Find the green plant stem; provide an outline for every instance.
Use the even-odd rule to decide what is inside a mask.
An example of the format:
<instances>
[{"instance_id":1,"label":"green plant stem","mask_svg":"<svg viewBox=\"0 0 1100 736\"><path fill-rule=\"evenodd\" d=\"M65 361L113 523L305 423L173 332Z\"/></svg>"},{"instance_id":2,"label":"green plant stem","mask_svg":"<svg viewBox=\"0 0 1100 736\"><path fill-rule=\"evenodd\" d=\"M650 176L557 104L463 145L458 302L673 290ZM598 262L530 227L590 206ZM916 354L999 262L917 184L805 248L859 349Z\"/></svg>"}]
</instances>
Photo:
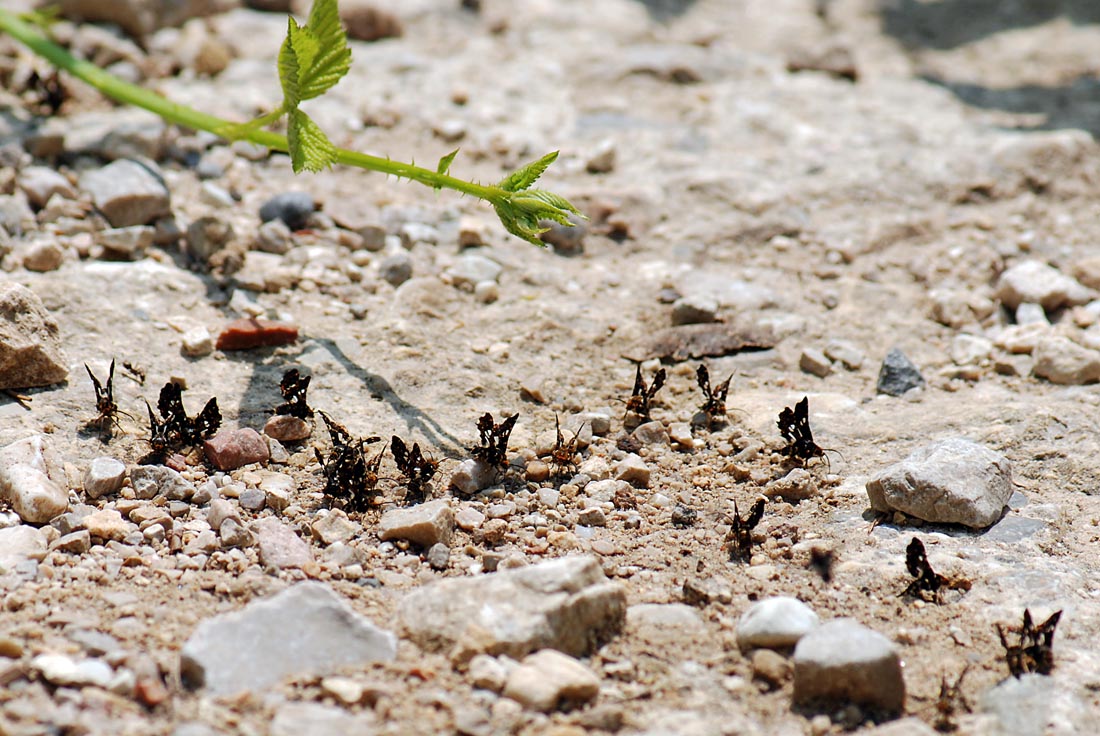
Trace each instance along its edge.
<instances>
[{"instance_id":1,"label":"green plant stem","mask_svg":"<svg viewBox=\"0 0 1100 736\"><path fill-rule=\"evenodd\" d=\"M149 110L167 121L196 130L202 130L218 135L225 135L226 131L241 131L243 139L274 150L288 152L287 137L270 131L249 129L247 124L235 123L173 102L158 94L115 77L92 63L74 57L61 47L48 40L10 11L0 9L0 31L4 31L58 68L70 73L114 100ZM335 162L413 180L434 188L446 188L496 204L508 200L512 194L498 187L478 184L413 165L346 149L337 149Z\"/></svg>"}]
</instances>

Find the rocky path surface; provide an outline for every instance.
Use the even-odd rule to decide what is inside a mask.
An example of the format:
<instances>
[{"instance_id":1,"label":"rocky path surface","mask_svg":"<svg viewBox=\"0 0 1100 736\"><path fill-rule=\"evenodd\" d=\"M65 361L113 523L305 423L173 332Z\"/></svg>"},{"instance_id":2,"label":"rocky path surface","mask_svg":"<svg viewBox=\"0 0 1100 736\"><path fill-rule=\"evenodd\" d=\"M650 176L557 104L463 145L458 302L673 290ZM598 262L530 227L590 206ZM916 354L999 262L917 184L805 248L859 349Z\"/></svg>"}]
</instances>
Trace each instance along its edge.
<instances>
[{"instance_id":1,"label":"rocky path surface","mask_svg":"<svg viewBox=\"0 0 1100 736\"><path fill-rule=\"evenodd\" d=\"M852 730L887 735L1087 732L1100 706L1096 381L1100 380L1100 151L1091 82L1100 27L1081 2L1025 19L995 9L973 18L950 2L632 2L342 2L357 40L351 75L309 111L341 146L428 162L460 147L453 174L488 181L550 150L562 150L544 185L578 203L588 223L550 233L543 251L506 235L481 203L346 169L295 178L286 158L166 126L143 112L116 108L64 77L60 110L51 111L46 68L4 39L0 79L0 488L0 734L234 734L826 734ZM185 103L225 117L248 119L277 101L276 55L286 15L234 7L163 29L137 0L121 21L142 43L101 26L58 23L54 34L81 54ZM320 417L272 417L286 370L310 377L306 402L363 438L371 461L394 434L439 464L419 503L390 451L379 461L376 498L353 504L325 492L341 451ZM149 418L167 381L178 381L189 418L216 396L221 430L151 458ZM471 457L485 412L498 424L518 413L500 467ZM703 417L698 365L707 366L712 389L731 376L725 410ZM113 360L116 419L100 422L88 369L104 384ZM648 387L667 375L645 418L627 410L638 367ZM240 349L254 319L268 345ZM1015 678L996 626L1017 651ZM1025 609L1039 633L1019 639Z\"/></svg>"}]
</instances>

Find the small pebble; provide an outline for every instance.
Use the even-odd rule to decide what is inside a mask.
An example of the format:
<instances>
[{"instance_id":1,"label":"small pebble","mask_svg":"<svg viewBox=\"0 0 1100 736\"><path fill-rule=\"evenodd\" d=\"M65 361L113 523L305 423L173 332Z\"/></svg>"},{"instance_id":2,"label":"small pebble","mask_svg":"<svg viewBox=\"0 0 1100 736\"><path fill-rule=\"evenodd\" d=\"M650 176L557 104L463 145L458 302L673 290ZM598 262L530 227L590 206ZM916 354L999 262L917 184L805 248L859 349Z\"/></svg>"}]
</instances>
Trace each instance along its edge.
<instances>
[{"instance_id":1,"label":"small pebble","mask_svg":"<svg viewBox=\"0 0 1100 736\"><path fill-rule=\"evenodd\" d=\"M312 196L306 192L294 191L278 194L267 201L260 207L259 214L261 221L265 223L277 219L286 224L291 231L305 229L308 217L316 210L316 205Z\"/></svg>"},{"instance_id":2,"label":"small pebble","mask_svg":"<svg viewBox=\"0 0 1100 736\"><path fill-rule=\"evenodd\" d=\"M807 633L819 625L819 618L806 604L794 598L786 597L770 597L752 604L742 615L737 625L737 638L739 647L743 650L757 648L773 648L780 649L793 646Z\"/></svg>"},{"instance_id":3,"label":"small pebble","mask_svg":"<svg viewBox=\"0 0 1100 736\"><path fill-rule=\"evenodd\" d=\"M799 363L800 369L804 372L809 373L822 379L832 373L832 366L831 362L822 351L815 348L805 348L801 354Z\"/></svg>"},{"instance_id":4,"label":"small pebble","mask_svg":"<svg viewBox=\"0 0 1100 736\"><path fill-rule=\"evenodd\" d=\"M841 618L827 622L810 631L798 641L793 657L794 671L794 703L802 703L821 700L872 705L890 712L899 712L905 706L905 686L900 659L896 648L887 638L851 619Z\"/></svg>"},{"instance_id":5,"label":"small pebble","mask_svg":"<svg viewBox=\"0 0 1100 736\"><path fill-rule=\"evenodd\" d=\"M206 459L219 470L232 470L248 464L267 461L270 456L270 451L267 443L261 435L251 428L230 429L226 428L219 431L211 438L202 442Z\"/></svg>"},{"instance_id":6,"label":"small pebble","mask_svg":"<svg viewBox=\"0 0 1100 736\"><path fill-rule=\"evenodd\" d=\"M599 691L599 679L587 668L576 659L553 649L544 649L527 657L508 675L503 694L529 709L548 713L559 708L580 706L594 699Z\"/></svg>"},{"instance_id":7,"label":"small pebble","mask_svg":"<svg viewBox=\"0 0 1100 736\"><path fill-rule=\"evenodd\" d=\"M411 507L395 509L384 513L378 523L380 538L384 541L394 539L403 539L425 547L430 547L437 543L448 543L452 535L455 521L448 499L439 499Z\"/></svg>"},{"instance_id":8,"label":"small pebble","mask_svg":"<svg viewBox=\"0 0 1100 736\"><path fill-rule=\"evenodd\" d=\"M257 250L271 254L282 255L288 252L292 245L292 232L283 220L276 218L261 224L257 231L255 245Z\"/></svg>"},{"instance_id":9,"label":"small pebble","mask_svg":"<svg viewBox=\"0 0 1100 736\"><path fill-rule=\"evenodd\" d=\"M455 522L457 526L465 531L472 531L480 527L485 522L485 515L475 509L466 507L459 510L455 515Z\"/></svg>"},{"instance_id":10,"label":"small pebble","mask_svg":"<svg viewBox=\"0 0 1100 736\"><path fill-rule=\"evenodd\" d=\"M411 256L407 253L402 251L387 256L378 264L379 276L385 281L395 287L399 286L413 277L413 262Z\"/></svg>"},{"instance_id":11,"label":"small pebble","mask_svg":"<svg viewBox=\"0 0 1100 736\"><path fill-rule=\"evenodd\" d=\"M526 480L535 483L541 483L548 479L550 475L550 467L546 462L536 459L527 463L525 473Z\"/></svg>"},{"instance_id":12,"label":"small pebble","mask_svg":"<svg viewBox=\"0 0 1100 736\"><path fill-rule=\"evenodd\" d=\"M262 490L258 488L248 488L239 494L238 501L241 507L248 510L257 512L263 509L266 505L266 493Z\"/></svg>"},{"instance_id":13,"label":"small pebble","mask_svg":"<svg viewBox=\"0 0 1100 736\"><path fill-rule=\"evenodd\" d=\"M643 459L636 454L630 453L616 465L614 473L615 479L625 481L636 487L643 488L648 488L651 476L650 469Z\"/></svg>"},{"instance_id":14,"label":"small pebble","mask_svg":"<svg viewBox=\"0 0 1100 736\"><path fill-rule=\"evenodd\" d=\"M241 318L230 323L220 332L215 347L220 350L243 350L255 348L292 344L298 340L298 328L291 324L253 318Z\"/></svg>"},{"instance_id":15,"label":"small pebble","mask_svg":"<svg viewBox=\"0 0 1100 736\"><path fill-rule=\"evenodd\" d=\"M910 390L924 385L925 381L916 366L897 348L893 348L887 355L883 361L878 378L877 387L877 392L893 396L901 396Z\"/></svg>"},{"instance_id":16,"label":"small pebble","mask_svg":"<svg viewBox=\"0 0 1100 736\"><path fill-rule=\"evenodd\" d=\"M126 465L115 458L107 457L97 457L91 462L84 476L83 485L85 492L89 498L96 499L116 492L121 488L126 476Z\"/></svg>"},{"instance_id":17,"label":"small pebble","mask_svg":"<svg viewBox=\"0 0 1100 736\"><path fill-rule=\"evenodd\" d=\"M272 415L265 424L263 432L268 436L280 442L287 443L299 442L308 439L312 433L312 424L300 418L289 415Z\"/></svg>"},{"instance_id":18,"label":"small pebble","mask_svg":"<svg viewBox=\"0 0 1100 736\"><path fill-rule=\"evenodd\" d=\"M754 678L761 680L773 688L780 687L789 678L792 668L790 662L780 654L770 649L757 649L752 653L751 662Z\"/></svg>"},{"instance_id":19,"label":"small pebble","mask_svg":"<svg viewBox=\"0 0 1100 736\"><path fill-rule=\"evenodd\" d=\"M183 335L181 341L181 352L184 356L194 358L204 357L212 353L214 349L214 341L212 336L206 327L200 326L187 330Z\"/></svg>"},{"instance_id":20,"label":"small pebble","mask_svg":"<svg viewBox=\"0 0 1100 736\"><path fill-rule=\"evenodd\" d=\"M440 543L436 543L429 548L427 554L427 560L431 568L440 571L447 569L450 557L450 549L446 544Z\"/></svg>"}]
</instances>

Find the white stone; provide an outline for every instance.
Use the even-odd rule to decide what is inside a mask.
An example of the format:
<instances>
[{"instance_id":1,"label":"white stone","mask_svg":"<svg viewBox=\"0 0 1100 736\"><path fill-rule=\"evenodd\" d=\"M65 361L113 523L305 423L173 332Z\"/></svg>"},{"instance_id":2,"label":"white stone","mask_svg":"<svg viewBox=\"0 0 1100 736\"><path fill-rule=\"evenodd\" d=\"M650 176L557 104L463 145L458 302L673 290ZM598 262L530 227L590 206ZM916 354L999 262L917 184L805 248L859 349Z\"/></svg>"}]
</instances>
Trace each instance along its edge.
<instances>
[{"instance_id":1,"label":"white stone","mask_svg":"<svg viewBox=\"0 0 1100 736\"><path fill-rule=\"evenodd\" d=\"M47 538L39 529L25 525L19 525L0 529L0 574L11 571L28 560L40 561L45 557L47 550Z\"/></svg>"},{"instance_id":2,"label":"white stone","mask_svg":"<svg viewBox=\"0 0 1100 736\"><path fill-rule=\"evenodd\" d=\"M89 498L95 499L117 492L121 487L125 479L126 467L124 463L112 457L97 457L91 462L85 474L83 481L83 487Z\"/></svg>"},{"instance_id":3,"label":"white stone","mask_svg":"<svg viewBox=\"0 0 1100 736\"><path fill-rule=\"evenodd\" d=\"M212 335L206 327L202 326L198 326L188 330L182 335L181 342L181 352L184 356L197 358L198 357L204 357L212 353L214 349L214 341Z\"/></svg>"},{"instance_id":4,"label":"white stone","mask_svg":"<svg viewBox=\"0 0 1100 736\"><path fill-rule=\"evenodd\" d=\"M553 649L544 649L527 657L509 675L502 694L517 701L529 709L548 713L561 707L582 705L597 697L599 690L599 680L594 674L576 659Z\"/></svg>"},{"instance_id":5,"label":"white stone","mask_svg":"<svg viewBox=\"0 0 1100 736\"><path fill-rule=\"evenodd\" d=\"M1033 370L1034 374L1055 384L1070 385L1080 385L1100 380L1100 351L1090 349L1082 346L1065 337L1057 335L1049 335L1037 341L1033 355L1036 361Z\"/></svg>"},{"instance_id":6,"label":"white stone","mask_svg":"<svg viewBox=\"0 0 1100 736\"><path fill-rule=\"evenodd\" d=\"M753 604L742 614L737 626L737 638L739 647L744 650L758 647L771 648L785 648L793 646L805 635L820 624L819 617L811 608L801 601L792 597L778 596L764 599Z\"/></svg>"},{"instance_id":7,"label":"white stone","mask_svg":"<svg viewBox=\"0 0 1100 736\"><path fill-rule=\"evenodd\" d=\"M6 499L13 509L25 523L44 524L68 509L68 494L54 479L62 480L65 476L61 464L47 445L43 435L34 435L0 448L0 498Z\"/></svg>"},{"instance_id":8,"label":"white stone","mask_svg":"<svg viewBox=\"0 0 1100 736\"><path fill-rule=\"evenodd\" d=\"M394 509L383 514L379 522L380 537L383 541L394 539L404 539L428 548L437 543L449 544L454 528L454 514L447 499L439 499L411 507Z\"/></svg>"},{"instance_id":9,"label":"white stone","mask_svg":"<svg viewBox=\"0 0 1100 736\"><path fill-rule=\"evenodd\" d=\"M1048 264L1035 260L1027 260L1010 267L1001 275L997 289L997 298L1008 308L1014 310L1022 303L1038 303L1047 311L1066 306L1072 306L1086 303L1093 297L1089 290L1071 277L1062 273Z\"/></svg>"},{"instance_id":10,"label":"white stone","mask_svg":"<svg viewBox=\"0 0 1100 736\"><path fill-rule=\"evenodd\" d=\"M905 686L900 659L896 647L885 637L851 619L835 619L813 629L799 640L794 652L794 703L802 703L822 699L845 704L852 703L872 705L890 712L901 712L905 702Z\"/></svg>"},{"instance_id":11,"label":"white stone","mask_svg":"<svg viewBox=\"0 0 1100 736\"><path fill-rule=\"evenodd\" d=\"M31 661L31 668L35 670L48 682L56 686L94 686L105 688L112 682L114 670L106 663L97 659L84 659L76 660L64 655L56 654L40 654Z\"/></svg>"}]
</instances>

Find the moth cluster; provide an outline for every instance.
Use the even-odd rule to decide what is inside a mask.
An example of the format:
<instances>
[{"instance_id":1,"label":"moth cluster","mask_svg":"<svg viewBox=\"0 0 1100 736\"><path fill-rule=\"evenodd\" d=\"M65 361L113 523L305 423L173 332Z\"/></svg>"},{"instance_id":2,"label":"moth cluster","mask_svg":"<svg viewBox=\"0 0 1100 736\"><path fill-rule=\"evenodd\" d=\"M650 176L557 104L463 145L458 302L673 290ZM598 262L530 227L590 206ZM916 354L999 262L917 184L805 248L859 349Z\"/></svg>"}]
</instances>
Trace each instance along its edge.
<instances>
[{"instance_id":1,"label":"moth cluster","mask_svg":"<svg viewBox=\"0 0 1100 736\"><path fill-rule=\"evenodd\" d=\"M151 455L146 458L147 462L161 462L167 453L189 447L201 447L201 442L215 435L221 424L221 416L216 397L211 397L195 417L189 417L182 400L183 387L178 382L169 381L161 388L157 405L159 419L147 401L146 405L150 424L150 439Z\"/></svg>"},{"instance_id":2,"label":"moth cluster","mask_svg":"<svg viewBox=\"0 0 1100 736\"><path fill-rule=\"evenodd\" d=\"M490 466L502 470L507 467L507 451L510 434L518 418L518 413L508 417L498 424L491 413L486 412L479 419L477 425L479 436L480 444L469 448L470 454Z\"/></svg>"}]
</instances>

